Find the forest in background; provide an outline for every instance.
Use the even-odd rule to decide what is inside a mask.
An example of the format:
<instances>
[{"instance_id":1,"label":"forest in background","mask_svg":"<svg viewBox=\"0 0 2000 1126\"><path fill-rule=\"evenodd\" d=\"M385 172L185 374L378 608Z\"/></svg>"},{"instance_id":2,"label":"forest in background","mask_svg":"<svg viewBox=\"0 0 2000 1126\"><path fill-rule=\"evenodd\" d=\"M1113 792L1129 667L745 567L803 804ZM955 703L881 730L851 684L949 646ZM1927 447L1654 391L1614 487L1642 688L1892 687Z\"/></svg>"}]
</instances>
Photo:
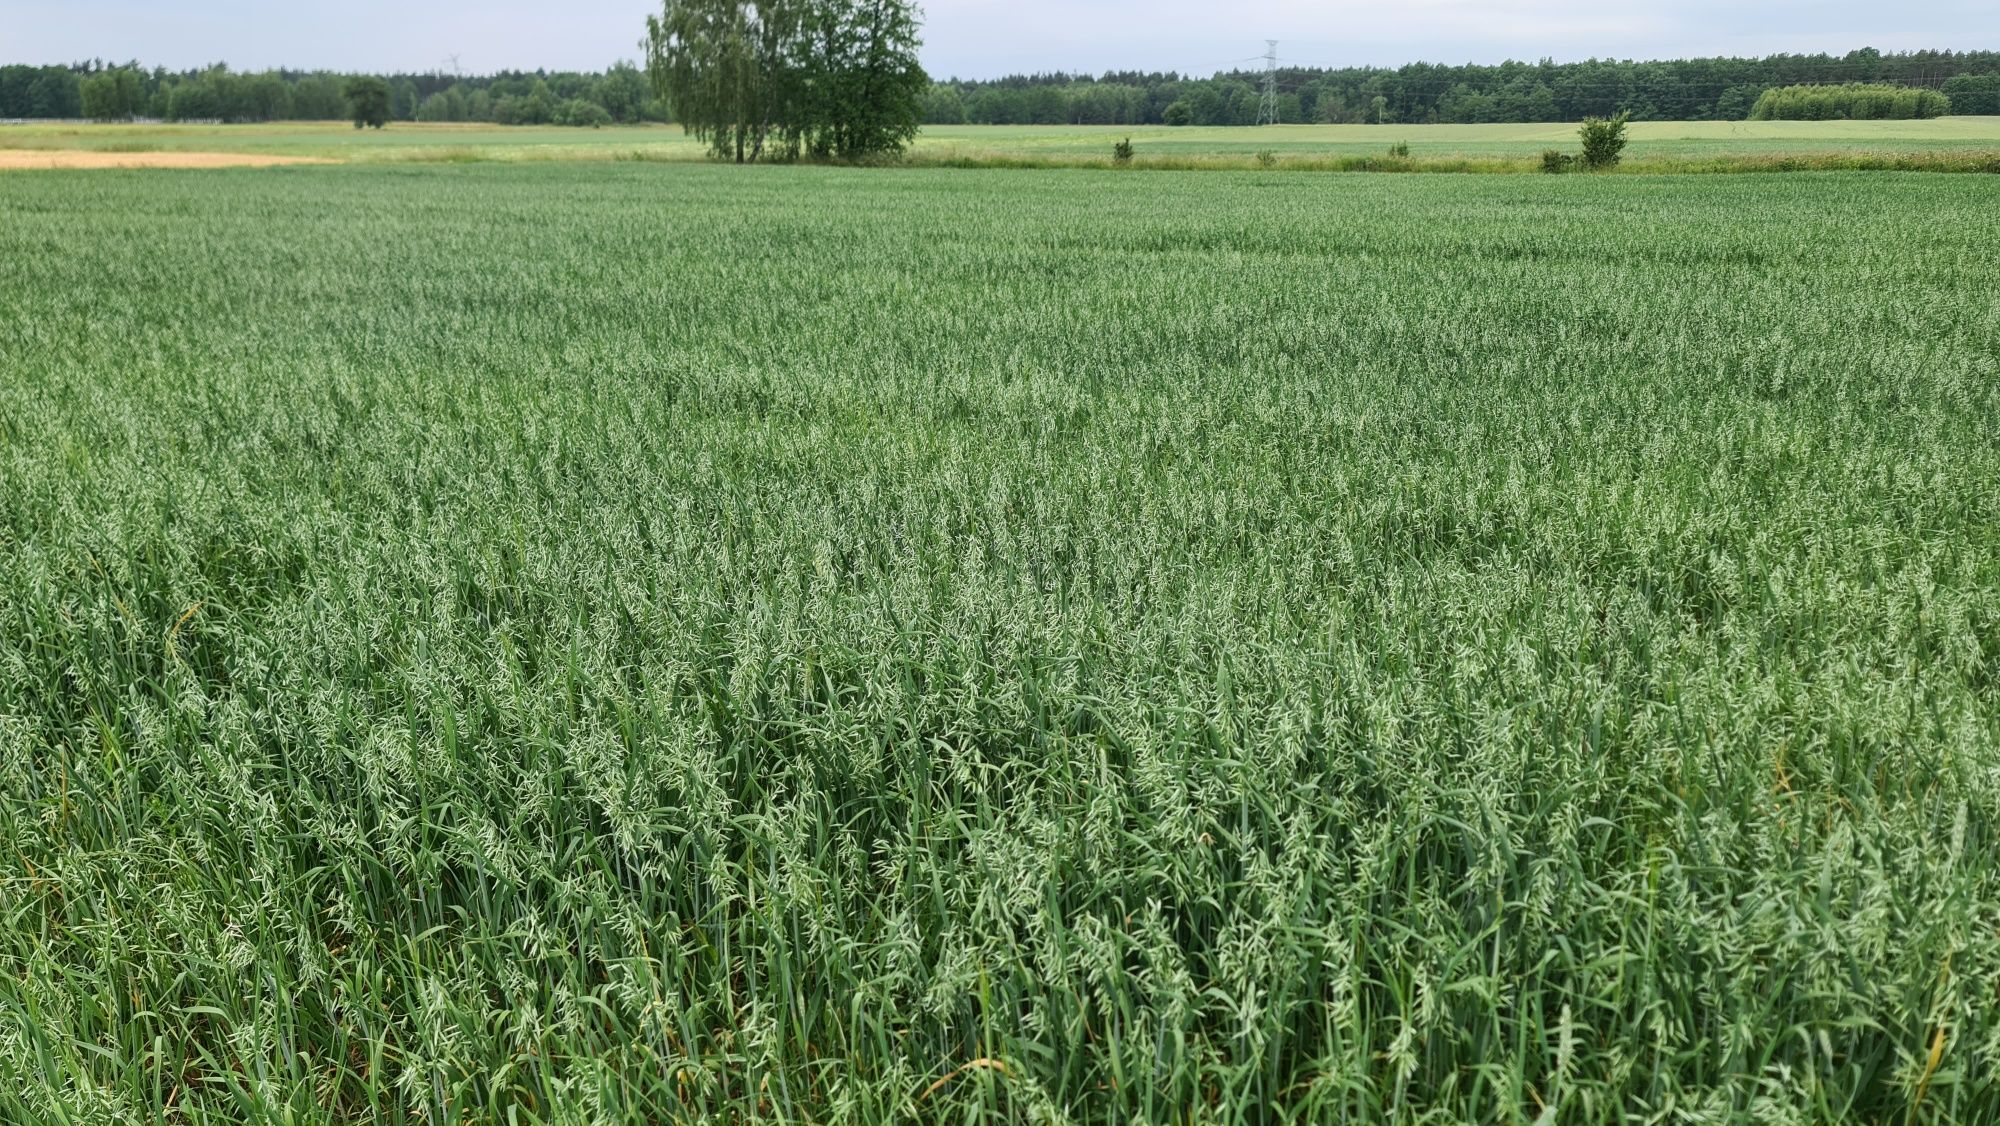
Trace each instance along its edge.
<instances>
[{"instance_id":1,"label":"forest in background","mask_svg":"<svg viewBox=\"0 0 2000 1126\"><path fill-rule=\"evenodd\" d=\"M1810 84L1878 83L1938 90L1951 98L1954 114L2000 114L2000 51L1885 53L1867 47L1838 56L1824 54L1652 61L1508 62L1495 65L1408 64L1400 67L1282 68L1277 72L1280 122L1371 123L1499 123L1561 121L1625 112L1635 120L1734 120L1747 118L1767 89ZM334 120L346 116L341 91L349 74L282 70L245 73L220 65L184 71L93 61L66 66L0 66L0 119L147 118L172 121ZM1203 79L1171 72L1055 73L934 82L923 99L925 124L1252 125L1258 120L1263 75L1235 70ZM389 74L394 120L532 124L664 121L670 116L638 66L623 62L601 73Z\"/></svg>"},{"instance_id":2,"label":"forest in background","mask_svg":"<svg viewBox=\"0 0 2000 1126\"><path fill-rule=\"evenodd\" d=\"M1278 121L1292 123L1515 123L1569 121L1624 112L1636 120L1746 120L1766 89L1813 84L1879 83L1937 89L1953 99L1954 112L2000 114L2000 51L1888 53L1864 48L1842 55L1775 55L1762 58L1703 58L1659 61L1507 62L1495 65L1408 64L1400 67L1278 68ZM1264 75L1242 69L1203 79L1172 73L1109 72L1099 76L1058 73L1014 76L990 81L947 81L935 83L925 104L925 124L1152 124L1217 126L1257 124Z\"/></svg>"},{"instance_id":3,"label":"forest in background","mask_svg":"<svg viewBox=\"0 0 2000 1126\"><path fill-rule=\"evenodd\" d=\"M322 71L273 70L241 73L222 64L179 72L137 63L109 64L96 60L67 66L0 66L0 119L127 119L136 117L170 121L254 122L280 120L340 120L349 114L342 91L352 74ZM668 120L665 104L656 99L644 71L624 61L601 73L504 72L486 77L435 73L388 75L393 120L535 125L621 123Z\"/></svg>"}]
</instances>

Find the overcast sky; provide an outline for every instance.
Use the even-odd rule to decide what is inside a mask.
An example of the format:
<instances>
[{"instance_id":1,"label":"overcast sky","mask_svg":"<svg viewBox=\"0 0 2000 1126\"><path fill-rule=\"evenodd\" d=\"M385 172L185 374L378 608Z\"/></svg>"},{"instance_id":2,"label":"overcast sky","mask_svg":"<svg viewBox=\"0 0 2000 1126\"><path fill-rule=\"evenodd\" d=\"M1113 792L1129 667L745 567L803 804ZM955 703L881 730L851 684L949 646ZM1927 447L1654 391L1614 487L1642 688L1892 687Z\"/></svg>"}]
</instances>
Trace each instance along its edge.
<instances>
[{"instance_id":1,"label":"overcast sky","mask_svg":"<svg viewBox=\"0 0 2000 1126\"><path fill-rule=\"evenodd\" d=\"M2000 49L2000 0L1660 0L1610 4L1602 0L1004 0L929 0L922 59L934 76L984 77L1045 70L1174 69L1202 75L1244 64L1275 37L1282 59L1304 65L1490 62L1508 58L1663 57L1851 50L1856 47ZM645 19L658 0L0 0L0 62L53 63L96 57L186 68L220 60L244 69L280 66L376 71L450 69L452 55L467 74L506 69L598 69L615 59L636 57Z\"/></svg>"}]
</instances>

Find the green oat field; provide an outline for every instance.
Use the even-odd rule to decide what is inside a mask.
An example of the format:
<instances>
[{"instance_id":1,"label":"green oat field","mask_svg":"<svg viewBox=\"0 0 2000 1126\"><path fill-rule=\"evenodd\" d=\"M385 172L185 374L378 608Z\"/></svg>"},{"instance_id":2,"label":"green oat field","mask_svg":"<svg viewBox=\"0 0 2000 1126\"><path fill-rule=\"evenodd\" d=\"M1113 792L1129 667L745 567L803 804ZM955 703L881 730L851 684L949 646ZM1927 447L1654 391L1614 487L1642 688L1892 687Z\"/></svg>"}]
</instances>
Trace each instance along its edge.
<instances>
[{"instance_id":1,"label":"green oat field","mask_svg":"<svg viewBox=\"0 0 2000 1126\"><path fill-rule=\"evenodd\" d=\"M1265 127L1061 126L925 126L906 159L915 164L1109 165L1113 144L1130 137L1141 167L1255 167L1254 156L1269 152L1280 169L1323 167L1345 161L1383 158L1393 146L1406 145L1416 167L1531 172L1544 148L1575 148L1576 124L1518 125L1292 125ZM122 152L222 152L335 159L348 162L699 161L704 150L676 126L635 126L591 129L399 123L383 131L357 131L345 123L280 122L262 125L127 125L91 124L0 126L0 150L76 150ZM1694 171L1768 167L1787 160L1809 162L1873 160L1971 163L1988 170L2000 168L2000 117L1948 117L1923 120L1719 122L1642 122L1631 124L1627 171Z\"/></svg>"},{"instance_id":2,"label":"green oat field","mask_svg":"<svg viewBox=\"0 0 2000 1126\"><path fill-rule=\"evenodd\" d=\"M1979 1123L2000 1116L2000 177L1890 174L1484 177L768 168L554 163L0 174L0 1121L27 1123Z\"/></svg>"}]
</instances>

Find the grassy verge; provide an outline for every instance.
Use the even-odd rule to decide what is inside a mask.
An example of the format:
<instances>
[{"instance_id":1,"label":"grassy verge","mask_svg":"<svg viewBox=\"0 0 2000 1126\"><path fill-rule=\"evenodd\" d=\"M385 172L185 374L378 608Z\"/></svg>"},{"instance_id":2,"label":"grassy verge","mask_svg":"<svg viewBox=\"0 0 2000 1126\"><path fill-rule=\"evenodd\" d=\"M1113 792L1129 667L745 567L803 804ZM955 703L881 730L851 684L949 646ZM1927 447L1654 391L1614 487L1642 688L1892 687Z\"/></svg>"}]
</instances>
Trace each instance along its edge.
<instances>
[{"instance_id":1,"label":"grassy verge","mask_svg":"<svg viewBox=\"0 0 2000 1126\"><path fill-rule=\"evenodd\" d=\"M1133 167L1143 170L1265 170L1297 171L1361 172L1537 173L1544 148L1575 149L1576 126L1560 124L1497 126L1291 126L1250 129L1074 126L925 128L901 165L913 167L988 168L1110 168L1112 144L1129 136L1139 153ZM351 163L693 162L704 159L701 147L675 127L614 127L601 130L457 125L399 124L385 131L356 131L337 122L219 126L28 126L0 128L0 149L73 149L122 152L185 151L317 157ZM1985 171L2000 163L2000 118L1950 118L1916 122L1634 123L1625 174L1834 170Z\"/></svg>"},{"instance_id":2,"label":"grassy verge","mask_svg":"<svg viewBox=\"0 0 2000 1126\"><path fill-rule=\"evenodd\" d=\"M977 169L1088 169L1144 171L1256 171L1295 172L1499 174L1543 173L1539 157L1391 156L1272 154L1268 159L1249 154L1138 156L1123 166L1106 156L915 150L887 163L901 166ZM1921 153L1828 152L1728 155L1689 158L1673 156L1644 157L1625 161L1611 172L1623 175L1865 171L2000 173L2000 149L1988 151L1948 151Z\"/></svg>"}]
</instances>

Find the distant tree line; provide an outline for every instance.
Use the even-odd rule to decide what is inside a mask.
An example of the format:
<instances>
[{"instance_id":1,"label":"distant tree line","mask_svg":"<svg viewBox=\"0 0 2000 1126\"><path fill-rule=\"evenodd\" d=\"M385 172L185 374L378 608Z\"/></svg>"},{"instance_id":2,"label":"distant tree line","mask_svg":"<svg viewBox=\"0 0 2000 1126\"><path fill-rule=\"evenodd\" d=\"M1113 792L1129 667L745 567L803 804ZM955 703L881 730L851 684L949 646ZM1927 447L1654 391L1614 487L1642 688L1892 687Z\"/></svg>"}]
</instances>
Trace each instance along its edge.
<instances>
[{"instance_id":1,"label":"distant tree line","mask_svg":"<svg viewBox=\"0 0 2000 1126\"><path fill-rule=\"evenodd\" d=\"M1452 66L1419 62L1396 68L1281 68L1279 117L1286 122L1460 123L1570 121L1625 112L1635 120L1746 119L1766 90L1788 86L1869 83L1937 89L1950 98L1953 114L2000 114L2000 51L1886 53L1864 48L1844 55L1776 55L1759 59L1711 58L1641 62L1604 60ZM179 72L95 61L68 66L0 66L0 118L153 118L169 120L345 120L347 74L282 70L247 73L216 66ZM1235 70L1203 79L1170 72L1112 72L1097 76L1057 73L929 84L920 92L923 123L1249 125L1257 120L1262 76ZM601 118L618 123L667 119L668 106L637 66L623 64L601 73L505 73L475 78L433 73L390 75L392 119L533 124L594 124Z\"/></svg>"},{"instance_id":2,"label":"distant tree line","mask_svg":"<svg viewBox=\"0 0 2000 1126\"><path fill-rule=\"evenodd\" d=\"M1811 84L1873 83L1943 90L1959 113L2000 113L1986 93L1995 86L1977 86L1978 98L1960 100L1978 83L2000 83L2000 52L1925 51L1887 54L1868 48L1837 56L1823 54L1651 61L1518 62L1461 66L1415 63L1396 68L1357 67L1330 69L1287 67L1279 69L1279 118L1286 122L1373 123L1483 123L1576 121L1625 113L1635 120L1743 120L1769 88ZM950 81L934 84L924 98L924 123L1250 125L1257 122L1263 77L1248 71L1230 71L1204 79L1174 73L1112 72L1097 77L1059 73L1014 76L988 81Z\"/></svg>"},{"instance_id":3,"label":"distant tree line","mask_svg":"<svg viewBox=\"0 0 2000 1126\"><path fill-rule=\"evenodd\" d=\"M137 117L176 121L346 120L349 116L347 84L360 75L282 70L237 73L223 64L184 72L94 61L65 67L0 66L0 118L83 118L117 120ZM644 73L631 63L622 63L602 73L504 73L473 78L442 74L381 75L389 90L390 120L585 125L667 120L667 106L655 97Z\"/></svg>"},{"instance_id":4,"label":"distant tree line","mask_svg":"<svg viewBox=\"0 0 2000 1126\"><path fill-rule=\"evenodd\" d=\"M1951 112L1951 102L1946 95L1936 90L1880 84L1851 83L1838 85L1802 85L1768 89L1760 96L1750 115L1752 120L1825 120L1912 119L1941 117Z\"/></svg>"}]
</instances>

